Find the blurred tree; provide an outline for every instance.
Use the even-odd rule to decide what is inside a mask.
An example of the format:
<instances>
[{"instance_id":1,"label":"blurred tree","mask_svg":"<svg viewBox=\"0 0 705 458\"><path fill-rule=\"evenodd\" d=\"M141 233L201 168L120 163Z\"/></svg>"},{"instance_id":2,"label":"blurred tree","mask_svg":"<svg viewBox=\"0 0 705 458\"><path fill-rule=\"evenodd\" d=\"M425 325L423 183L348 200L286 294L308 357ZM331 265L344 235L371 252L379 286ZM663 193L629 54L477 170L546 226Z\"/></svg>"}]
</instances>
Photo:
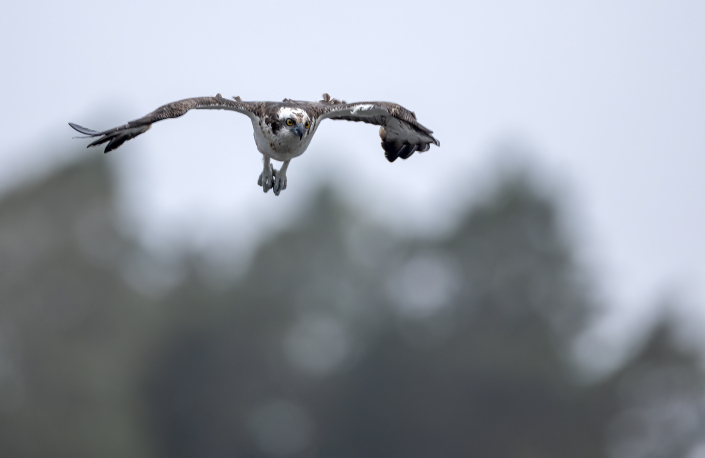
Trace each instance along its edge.
<instances>
[{"instance_id":1,"label":"blurred tree","mask_svg":"<svg viewBox=\"0 0 705 458\"><path fill-rule=\"evenodd\" d=\"M703 428L702 418L691 426L690 435L665 455L613 454L632 433L610 426L626 407L617 397L617 382L589 385L578 382L567 350L594 310L587 286L560 231L554 204L538 196L524 176L507 178L484 203L470 210L461 227L444 241L399 241L353 214L324 191L297 228L285 231L261 248L250 271L237 288L222 293L218 326L206 323L187 340L175 336L174 346L155 373L150 392L159 425L175 425L160 432L167 456L255 456L265 453L273 456L538 457L675 456L695 444L692 426ZM683 395L693 402L703 395L702 375L693 359L687 362L693 388ZM658 374L682 354L675 349L661 361L648 352L639 358L654 362ZM286 417L282 402L299 413L297 422L276 421L279 416ZM193 308L193 300L180 292L173 297L186 309Z\"/></svg>"},{"instance_id":2,"label":"blurred tree","mask_svg":"<svg viewBox=\"0 0 705 458\"><path fill-rule=\"evenodd\" d=\"M136 355L145 330L144 300L126 288L119 273L122 253L132 247L116 230L110 174L99 161L93 161L76 165L6 197L0 205L0 368L0 457L103 457L148 456L148 443L135 416Z\"/></svg>"},{"instance_id":3,"label":"blurred tree","mask_svg":"<svg viewBox=\"0 0 705 458\"><path fill-rule=\"evenodd\" d=\"M603 393L602 398L612 398L614 413L608 425L607 433L610 457L642 458L690 457L689 453L705 439L705 381L697 353L678 344L676 322L669 319L667 312L649 335L640 352L600 387Z\"/></svg>"},{"instance_id":4,"label":"blurred tree","mask_svg":"<svg viewBox=\"0 0 705 458\"><path fill-rule=\"evenodd\" d=\"M560 227L554 203L538 194L523 175L504 177L487 199L471 208L455 232L439 240L400 240L341 203L325 188L298 222L262 244L244 276L226 289L213 289L193 257L176 267L178 281L162 282L166 269L121 233L114 211L110 177L101 164L92 161L67 168L44 181L17 191L0 202L0 409L0 457L150 456L189 457L255 456L554 457L683 457L704 436L703 374L694 355L674 343L672 324L664 318L634 357L608 379L590 384L578 381L568 350L576 335L588 325L594 310L589 291Z\"/></svg>"}]
</instances>

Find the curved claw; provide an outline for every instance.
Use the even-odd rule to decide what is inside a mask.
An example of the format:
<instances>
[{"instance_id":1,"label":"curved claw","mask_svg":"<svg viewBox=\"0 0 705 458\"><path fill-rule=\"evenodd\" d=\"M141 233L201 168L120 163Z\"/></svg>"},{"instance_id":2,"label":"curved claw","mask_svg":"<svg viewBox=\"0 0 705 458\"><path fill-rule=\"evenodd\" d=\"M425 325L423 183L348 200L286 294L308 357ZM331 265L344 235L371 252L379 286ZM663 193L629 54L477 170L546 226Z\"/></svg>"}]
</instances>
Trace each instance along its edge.
<instances>
[{"instance_id":1,"label":"curved claw","mask_svg":"<svg viewBox=\"0 0 705 458\"><path fill-rule=\"evenodd\" d=\"M263 171L260 175L258 181L258 185L263 187L263 192L267 193L274 185L274 172L273 168L271 164L269 164L269 170Z\"/></svg>"},{"instance_id":2,"label":"curved claw","mask_svg":"<svg viewBox=\"0 0 705 458\"><path fill-rule=\"evenodd\" d=\"M274 194L278 196L287 186L287 179L286 175L274 169L274 175L275 179L273 188Z\"/></svg>"}]
</instances>

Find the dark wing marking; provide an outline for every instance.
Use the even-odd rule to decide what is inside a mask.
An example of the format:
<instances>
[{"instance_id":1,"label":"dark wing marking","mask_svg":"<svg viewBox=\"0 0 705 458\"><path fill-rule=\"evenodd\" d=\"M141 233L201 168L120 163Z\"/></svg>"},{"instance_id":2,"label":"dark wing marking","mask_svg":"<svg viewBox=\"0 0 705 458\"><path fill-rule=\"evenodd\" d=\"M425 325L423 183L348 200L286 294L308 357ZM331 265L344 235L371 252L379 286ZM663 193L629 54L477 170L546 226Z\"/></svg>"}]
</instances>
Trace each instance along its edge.
<instances>
[{"instance_id":1,"label":"dark wing marking","mask_svg":"<svg viewBox=\"0 0 705 458\"><path fill-rule=\"evenodd\" d=\"M234 111L245 114L252 118L258 116L263 108L263 104L255 102L242 102L238 97L234 100L227 99L218 94L214 97L201 97L185 99L162 106L141 118L127 123L121 126L99 132L72 123L68 124L75 130L92 138L98 137L88 147L96 146L108 142L103 152L107 153L117 148L127 141L147 131L153 123L167 119L180 117L192 109L218 109Z\"/></svg>"},{"instance_id":2,"label":"dark wing marking","mask_svg":"<svg viewBox=\"0 0 705 458\"><path fill-rule=\"evenodd\" d=\"M317 103L310 103L308 108L315 112L318 120L329 118L335 120L344 120L364 122L381 126L379 132L386 158L392 163L399 157L406 159L416 151L423 152L428 151L432 143L440 147L440 142L432 135L432 131L419 123L414 113L397 104L386 102L364 102L348 103L330 98L329 94L323 94L323 100Z\"/></svg>"}]
</instances>

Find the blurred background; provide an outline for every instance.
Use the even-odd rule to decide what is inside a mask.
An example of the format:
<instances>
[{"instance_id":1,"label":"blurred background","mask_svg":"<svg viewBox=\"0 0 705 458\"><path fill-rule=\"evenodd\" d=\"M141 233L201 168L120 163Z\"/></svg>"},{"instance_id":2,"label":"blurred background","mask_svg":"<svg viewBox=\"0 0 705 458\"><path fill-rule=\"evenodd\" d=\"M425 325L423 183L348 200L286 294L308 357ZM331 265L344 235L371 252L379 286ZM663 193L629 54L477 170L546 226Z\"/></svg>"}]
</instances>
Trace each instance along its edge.
<instances>
[{"instance_id":1,"label":"blurred background","mask_svg":"<svg viewBox=\"0 0 705 458\"><path fill-rule=\"evenodd\" d=\"M705 6L697 2L418 2L294 3L26 1L5 3L0 20L0 55L3 59L0 164L0 457L262 457L705 457L705 206L705 85ZM248 100L319 99L323 91L346 100L391 100L415 111L421 123L433 129L443 146L391 165L384 159L375 127L343 122L323 124L307 153L290 164L288 189L277 198L255 185L262 166L248 118L231 112L198 112L162 124L107 156L75 139L67 121L102 130L138 117L169 101L219 93Z\"/></svg>"}]
</instances>

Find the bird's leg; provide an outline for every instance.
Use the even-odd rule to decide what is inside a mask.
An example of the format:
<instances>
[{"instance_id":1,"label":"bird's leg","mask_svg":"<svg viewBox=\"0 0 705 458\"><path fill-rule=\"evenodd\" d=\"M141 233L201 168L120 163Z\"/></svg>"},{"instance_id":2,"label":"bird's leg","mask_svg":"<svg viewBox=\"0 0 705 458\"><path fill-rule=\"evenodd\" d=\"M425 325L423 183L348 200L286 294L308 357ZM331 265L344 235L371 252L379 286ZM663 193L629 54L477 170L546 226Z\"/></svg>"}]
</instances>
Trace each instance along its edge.
<instances>
[{"instance_id":1,"label":"bird's leg","mask_svg":"<svg viewBox=\"0 0 705 458\"><path fill-rule=\"evenodd\" d=\"M287 187L287 182L286 171L288 167L290 160L283 161L282 167L278 170L274 170L274 181L273 190L275 195L279 195L279 193Z\"/></svg>"},{"instance_id":2,"label":"bird's leg","mask_svg":"<svg viewBox=\"0 0 705 458\"><path fill-rule=\"evenodd\" d=\"M270 163L270 159L268 156L264 156L264 164L263 171L260 175L258 181L258 185L262 187L265 193L274 186L274 179L273 168Z\"/></svg>"}]
</instances>

